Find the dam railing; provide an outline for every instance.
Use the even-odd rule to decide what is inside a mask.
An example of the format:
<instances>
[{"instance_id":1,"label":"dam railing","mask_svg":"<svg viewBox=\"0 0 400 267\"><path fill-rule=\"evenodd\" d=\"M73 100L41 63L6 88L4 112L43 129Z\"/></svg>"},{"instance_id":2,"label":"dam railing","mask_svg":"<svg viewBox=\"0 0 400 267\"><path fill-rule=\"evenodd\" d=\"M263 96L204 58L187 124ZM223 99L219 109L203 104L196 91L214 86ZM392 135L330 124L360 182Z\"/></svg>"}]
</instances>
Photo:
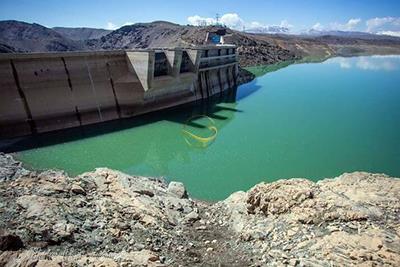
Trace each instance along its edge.
<instances>
[{"instance_id":1,"label":"dam railing","mask_svg":"<svg viewBox=\"0 0 400 267\"><path fill-rule=\"evenodd\" d=\"M210 46L183 48L168 48L135 50L72 52L4 54L0 54L0 138L5 138L28 135L129 117L209 97L235 86L238 73L238 62L235 46Z\"/></svg>"}]
</instances>

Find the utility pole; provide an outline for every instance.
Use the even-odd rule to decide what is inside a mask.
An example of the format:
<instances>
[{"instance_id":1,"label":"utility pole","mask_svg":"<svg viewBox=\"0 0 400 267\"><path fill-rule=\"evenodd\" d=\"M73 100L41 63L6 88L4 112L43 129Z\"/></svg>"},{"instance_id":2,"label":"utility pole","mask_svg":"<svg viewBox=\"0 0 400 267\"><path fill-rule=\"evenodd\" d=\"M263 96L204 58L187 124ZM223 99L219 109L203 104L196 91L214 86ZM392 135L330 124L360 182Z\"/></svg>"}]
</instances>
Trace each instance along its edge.
<instances>
[{"instance_id":1,"label":"utility pole","mask_svg":"<svg viewBox=\"0 0 400 267\"><path fill-rule=\"evenodd\" d=\"M217 27L219 24L219 18L220 18L218 13L216 13L216 18L215 16L216 22Z\"/></svg>"}]
</instances>

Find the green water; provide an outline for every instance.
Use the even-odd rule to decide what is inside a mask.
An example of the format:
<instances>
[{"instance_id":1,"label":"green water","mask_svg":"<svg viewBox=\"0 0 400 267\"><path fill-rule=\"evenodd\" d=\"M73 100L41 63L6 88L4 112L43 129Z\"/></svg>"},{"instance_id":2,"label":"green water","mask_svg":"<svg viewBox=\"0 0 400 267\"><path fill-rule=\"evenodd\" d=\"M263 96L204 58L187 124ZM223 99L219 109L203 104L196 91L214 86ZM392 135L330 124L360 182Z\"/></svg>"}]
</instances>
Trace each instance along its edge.
<instances>
[{"instance_id":1,"label":"green water","mask_svg":"<svg viewBox=\"0 0 400 267\"><path fill-rule=\"evenodd\" d=\"M400 177L400 56L379 57L335 58L322 63L296 64L263 75L216 101L188 107L130 120L50 135L25 141L31 149L22 151L17 155L27 165L38 169L51 168L64 169L72 176L98 167L108 167L132 174L161 177L184 182L191 196L199 199L216 200L225 198L232 192L247 189L261 181L273 181L280 178L305 177L316 180L326 177L334 177L345 172L359 171L381 172ZM185 140L182 130L185 121L195 114L208 114L213 120L218 130L217 138L205 147L190 146ZM205 136L212 134L208 128L201 128L210 124L209 119L201 118L193 121L187 127L195 134Z\"/></svg>"}]
</instances>

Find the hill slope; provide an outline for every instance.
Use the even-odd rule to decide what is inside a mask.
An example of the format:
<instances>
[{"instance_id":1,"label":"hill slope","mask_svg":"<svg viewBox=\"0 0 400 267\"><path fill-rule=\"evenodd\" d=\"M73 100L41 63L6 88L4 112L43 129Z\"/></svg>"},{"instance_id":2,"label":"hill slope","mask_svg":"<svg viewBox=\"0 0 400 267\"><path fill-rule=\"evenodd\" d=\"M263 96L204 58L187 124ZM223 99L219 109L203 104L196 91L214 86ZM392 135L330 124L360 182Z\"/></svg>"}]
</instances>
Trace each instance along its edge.
<instances>
[{"instance_id":1,"label":"hill slope","mask_svg":"<svg viewBox=\"0 0 400 267\"><path fill-rule=\"evenodd\" d=\"M81 28L64 28L58 27L50 29L41 25L15 21L0 21L0 53L21 52L74 51L81 50L111 50L168 47L185 47L203 44L208 31L213 30L213 26L204 27L180 25L164 21L157 21L149 23L139 23L122 27L114 31L109 31L101 29ZM379 36L371 34L332 32L327 35L296 35L274 34L262 34L248 33L227 29L226 43L235 44L239 55L239 62L241 66L263 65L306 58L316 59L320 60L328 57L340 55L344 56L378 54L400 54L400 38L388 36Z\"/></svg>"},{"instance_id":2,"label":"hill slope","mask_svg":"<svg viewBox=\"0 0 400 267\"><path fill-rule=\"evenodd\" d=\"M51 28L65 37L76 41L92 39L97 39L110 33L112 30L99 29L95 28L79 27L81 28L60 27Z\"/></svg>"},{"instance_id":3,"label":"hill slope","mask_svg":"<svg viewBox=\"0 0 400 267\"><path fill-rule=\"evenodd\" d=\"M59 51L65 51L82 50L85 46L81 43L67 38L55 31L38 24L32 24L16 21L9 20L11 21L0 21L0 43L12 50L19 52L36 52Z\"/></svg>"},{"instance_id":4,"label":"hill slope","mask_svg":"<svg viewBox=\"0 0 400 267\"><path fill-rule=\"evenodd\" d=\"M178 46L185 47L195 45L202 45L206 37L207 32L214 28L211 26L206 27L184 26L162 21L148 23L140 23L123 27L114 31L107 35L95 40L89 40L86 44L89 49L98 50L128 49L141 48L174 47ZM245 66L252 65L268 64L288 60L298 59L298 55L279 45L266 40L255 38L256 35L249 34L227 29L228 36L225 38L227 43L238 45L239 58L241 65Z\"/></svg>"}]
</instances>

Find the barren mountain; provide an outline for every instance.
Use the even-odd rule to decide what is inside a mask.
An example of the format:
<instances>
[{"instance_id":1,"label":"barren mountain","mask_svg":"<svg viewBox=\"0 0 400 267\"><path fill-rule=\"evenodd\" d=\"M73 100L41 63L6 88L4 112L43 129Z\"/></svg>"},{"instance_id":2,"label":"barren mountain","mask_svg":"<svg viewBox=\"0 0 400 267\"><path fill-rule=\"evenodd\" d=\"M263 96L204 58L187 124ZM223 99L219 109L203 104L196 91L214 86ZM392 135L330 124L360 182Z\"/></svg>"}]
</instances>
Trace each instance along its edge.
<instances>
[{"instance_id":1,"label":"barren mountain","mask_svg":"<svg viewBox=\"0 0 400 267\"><path fill-rule=\"evenodd\" d=\"M208 31L213 30L213 26L200 27L176 24L164 21L157 21L149 23L138 23L122 27L110 32L106 30L85 28L56 28L50 29L38 24L31 24L15 21L2 21L0 25L0 52L6 53L15 52L75 51L80 50L110 50L169 47L185 47L203 44ZM235 44L238 48L240 66L265 65L285 61L299 60L305 58L319 60L338 55L344 56L378 54L400 54L400 38L388 36L358 33L331 32L327 35L322 34L314 35L260 34L241 32L227 29L226 43Z\"/></svg>"},{"instance_id":2,"label":"barren mountain","mask_svg":"<svg viewBox=\"0 0 400 267\"><path fill-rule=\"evenodd\" d=\"M64 27L54 27L52 29L64 36L75 41L93 39L97 39L110 33L112 30L101 29L93 28L82 27L78 28Z\"/></svg>"},{"instance_id":3,"label":"barren mountain","mask_svg":"<svg viewBox=\"0 0 400 267\"><path fill-rule=\"evenodd\" d=\"M95 50L102 50L125 49L141 48L174 47L179 46L184 47L203 44L208 31L213 30L213 26L204 27L188 26L184 26L162 21L157 21L150 23L140 23L122 27L99 39L87 41L87 48ZM239 59L242 66L253 65L268 64L286 60L292 60L298 58L296 54L282 47L278 44L257 38L257 35L249 34L227 29L226 43L238 45Z\"/></svg>"},{"instance_id":4,"label":"barren mountain","mask_svg":"<svg viewBox=\"0 0 400 267\"><path fill-rule=\"evenodd\" d=\"M17 21L9 20L9 21L0 21L0 44L12 50L19 52L37 52L60 51L65 51L80 50L84 49L84 45L81 43L67 38L55 31L35 23L31 24Z\"/></svg>"},{"instance_id":5,"label":"barren mountain","mask_svg":"<svg viewBox=\"0 0 400 267\"><path fill-rule=\"evenodd\" d=\"M169 47L186 45L182 43L181 37L189 27L162 21L158 21L150 23L137 23L132 25L124 26L114 31L107 35L95 40L91 40L87 41L87 45L90 49L101 50L126 49L156 47Z\"/></svg>"}]
</instances>

